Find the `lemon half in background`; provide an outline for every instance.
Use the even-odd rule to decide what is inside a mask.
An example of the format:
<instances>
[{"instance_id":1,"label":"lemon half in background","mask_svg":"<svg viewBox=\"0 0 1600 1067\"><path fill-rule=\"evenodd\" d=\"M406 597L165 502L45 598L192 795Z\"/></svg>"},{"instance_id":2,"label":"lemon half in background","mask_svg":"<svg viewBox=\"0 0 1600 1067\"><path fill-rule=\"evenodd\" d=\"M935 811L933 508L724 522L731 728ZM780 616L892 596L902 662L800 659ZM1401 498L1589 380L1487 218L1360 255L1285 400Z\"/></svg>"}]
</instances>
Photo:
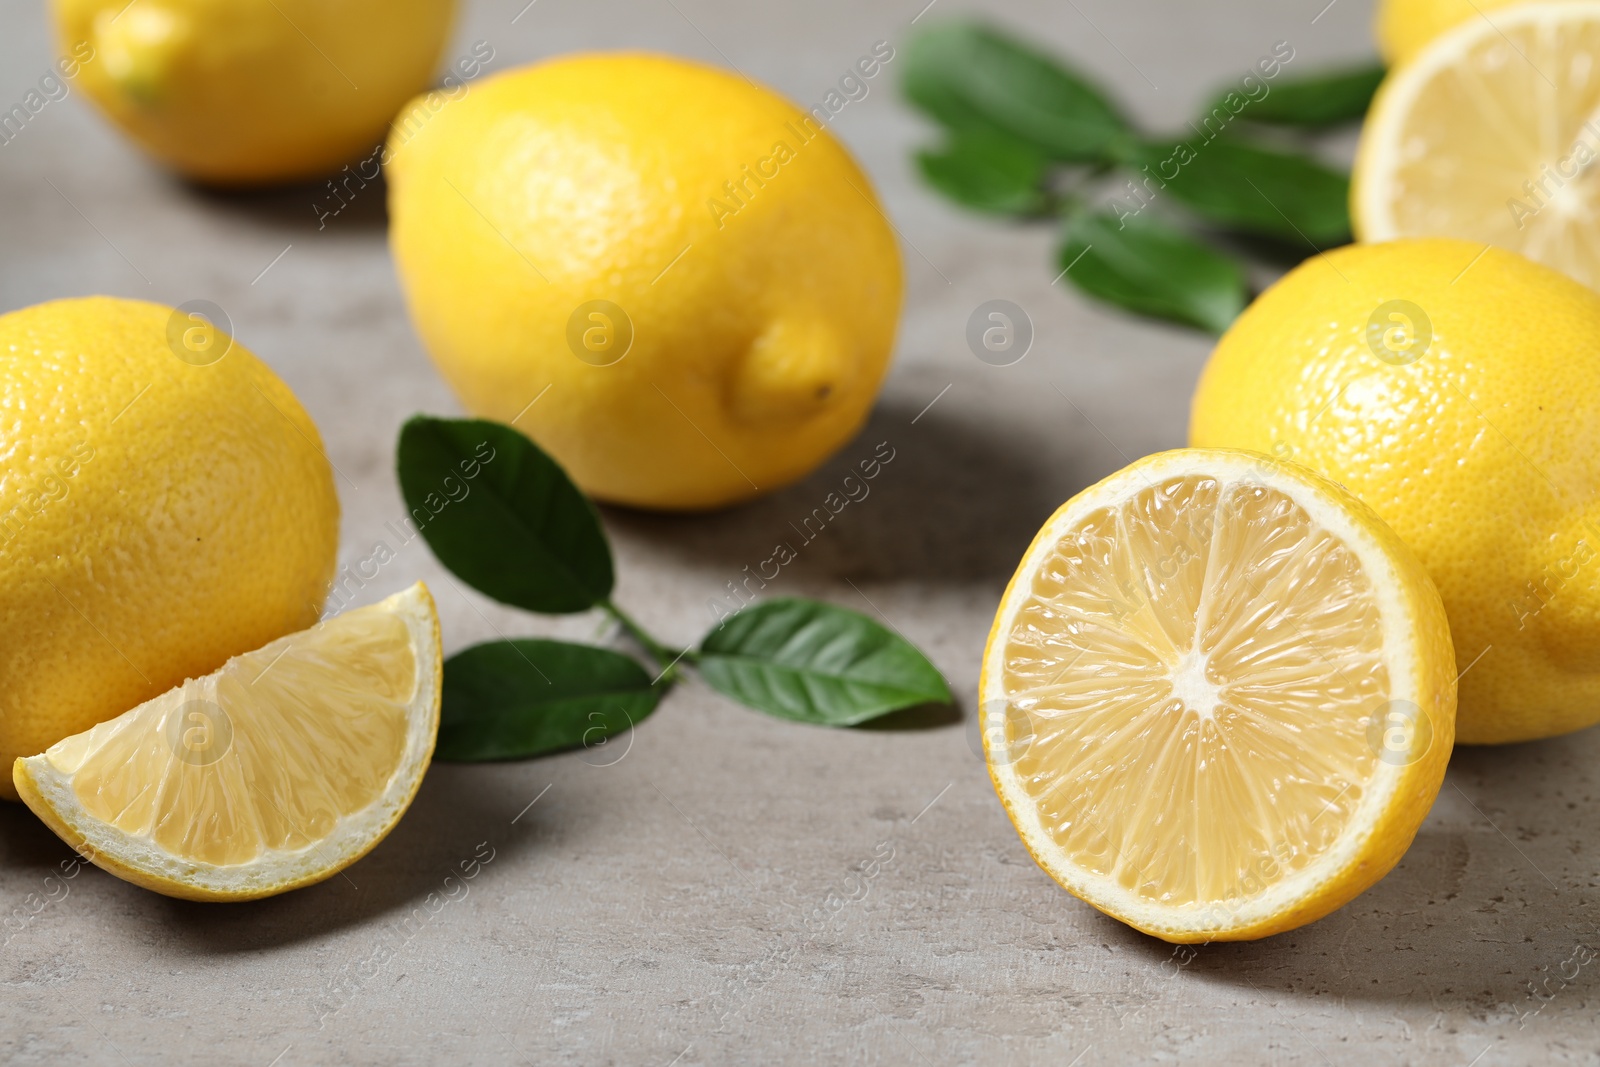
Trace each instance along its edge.
<instances>
[{"instance_id":1,"label":"lemon half in background","mask_svg":"<svg viewBox=\"0 0 1600 1067\"><path fill-rule=\"evenodd\" d=\"M1358 238L1369 243L1411 236L1448 236L1483 242L1523 253L1592 287L1600 285L1600 55L1600 2L1523 3L1472 17L1431 42L1385 80L1366 119L1353 173L1352 220Z\"/></svg>"}]
</instances>

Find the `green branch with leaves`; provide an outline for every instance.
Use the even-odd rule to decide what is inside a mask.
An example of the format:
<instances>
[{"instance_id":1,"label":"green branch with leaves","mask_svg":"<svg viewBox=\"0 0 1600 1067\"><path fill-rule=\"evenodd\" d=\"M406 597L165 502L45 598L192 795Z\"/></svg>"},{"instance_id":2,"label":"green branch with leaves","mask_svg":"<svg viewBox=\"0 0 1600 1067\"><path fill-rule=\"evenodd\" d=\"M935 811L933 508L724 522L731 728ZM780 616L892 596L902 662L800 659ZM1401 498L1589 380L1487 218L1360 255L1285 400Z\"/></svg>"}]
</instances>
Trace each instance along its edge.
<instances>
[{"instance_id":1,"label":"green branch with leaves","mask_svg":"<svg viewBox=\"0 0 1600 1067\"><path fill-rule=\"evenodd\" d=\"M1170 320L1221 333L1250 298L1244 263L1226 235L1274 241L1302 257L1349 240L1348 176L1314 159L1306 136L1362 117L1384 73L1380 67L1360 67L1293 79L1281 76L1287 58L1266 55L1238 87L1223 91L1181 136L1150 136L1139 130L1099 87L1064 64L981 22L955 22L931 27L910 42L902 86L909 101L944 129L943 143L917 153L918 170L934 189L967 209L1019 219L1058 219L1063 229L1057 268L1084 294L1138 314ZM1167 197L1173 203L1158 216L1144 209Z\"/></svg>"},{"instance_id":2,"label":"green branch with leaves","mask_svg":"<svg viewBox=\"0 0 1600 1067\"><path fill-rule=\"evenodd\" d=\"M613 601L614 559L597 510L556 461L515 428L487 420L441 419L418 415L405 424L398 439L397 464L402 494L421 533L440 562L462 581L501 603L541 614L568 614L598 609L612 618L649 663L611 649L542 638L505 639L469 647L445 661L441 721L435 758L467 761L523 758L600 743L648 718L671 687L692 670L714 689L746 706L777 717L816 725L853 726L904 708L952 701L948 685L929 659L902 637L862 614L825 603L788 596L751 604L721 620L695 647L675 648L655 637Z\"/></svg>"}]
</instances>

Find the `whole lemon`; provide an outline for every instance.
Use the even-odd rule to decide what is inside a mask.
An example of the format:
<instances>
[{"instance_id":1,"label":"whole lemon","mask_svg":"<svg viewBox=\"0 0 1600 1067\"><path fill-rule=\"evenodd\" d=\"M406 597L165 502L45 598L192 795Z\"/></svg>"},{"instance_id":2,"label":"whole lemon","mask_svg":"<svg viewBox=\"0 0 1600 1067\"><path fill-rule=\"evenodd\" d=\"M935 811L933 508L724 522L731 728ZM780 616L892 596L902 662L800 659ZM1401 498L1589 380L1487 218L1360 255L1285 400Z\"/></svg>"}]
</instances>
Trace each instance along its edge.
<instances>
[{"instance_id":1,"label":"whole lemon","mask_svg":"<svg viewBox=\"0 0 1600 1067\"><path fill-rule=\"evenodd\" d=\"M30 755L267 642L316 622L333 573L338 537L338 501L316 429L285 384L244 348L200 318L151 303L96 297L52 302L0 316L0 624L0 766ZM17 799L9 776L2 776L0 795Z\"/></svg>"},{"instance_id":2,"label":"whole lemon","mask_svg":"<svg viewBox=\"0 0 1600 1067\"><path fill-rule=\"evenodd\" d=\"M1262 294L1222 337L1203 372L1193 403L1190 439L1195 446L1248 448L1305 464L1342 483L1379 513L1422 560L1443 598L1461 671L1457 738L1466 743L1511 742L1558 734L1600 722L1600 294L1512 252L1452 239L1416 239L1348 247L1310 259Z\"/></svg>"},{"instance_id":3,"label":"whole lemon","mask_svg":"<svg viewBox=\"0 0 1600 1067\"><path fill-rule=\"evenodd\" d=\"M473 414L514 423L557 457L587 492L606 501L662 509L710 508L751 497L803 477L856 432L874 400L893 345L902 291L901 265L893 232L862 172L816 117L741 77L695 63L648 54L593 54L568 57L486 78L414 131L395 130L387 147L392 249L413 320L442 374Z\"/></svg>"},{"instance_id":4,"label":"whole lemon","mask_svg":"<svg viewBox=\"0 0 1600 1067\"><path fill-rule=\"evenodd\" d=\"M1489 12L1529 0L1380 0L1374 19L1374 34L1380 54L1390 66L1397 66L1409 60L1427 44L1447 30L1469 19L1478 18L1493 20Z\"/></svg>"},{"instance_id":5,"label":"whole lemon","mask_svg":"<svg viewBox=\"0 0 1600 1067\"><path fill-rule=\"evenodd\" d=\"M402 104L429 83L449 35L456 0L136 0L50 0L59 49L79 61L78 81L109 118L149 153L186 176L216 184L254 184L319 177L375 147Z\"/></svg>"}]
</instances>

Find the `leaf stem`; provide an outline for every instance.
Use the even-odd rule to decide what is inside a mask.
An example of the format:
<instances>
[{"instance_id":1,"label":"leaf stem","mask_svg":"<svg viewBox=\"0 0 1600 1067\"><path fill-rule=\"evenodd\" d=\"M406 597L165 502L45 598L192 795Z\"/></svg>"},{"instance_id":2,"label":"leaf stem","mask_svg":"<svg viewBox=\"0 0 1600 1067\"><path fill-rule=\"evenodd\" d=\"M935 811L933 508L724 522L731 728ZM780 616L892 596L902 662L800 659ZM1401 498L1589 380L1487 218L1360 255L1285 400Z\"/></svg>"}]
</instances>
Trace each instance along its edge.
<instances>
[{"instance_id":1,"label":"leaf stem","mask_svg":"<svg viewBox=\"0 0 1600 1067\"><path fill-rule=\"evenodd\" d=\"M650 655L663 670L661 681L669 683L676 681L679 676L678 664L682 661L691 661L695 658L693 652L688 650L675 650L662 644L646 631L640 624L608 598L600 601L598 606L621 626L626 633Z\"/></svg>"}]
</instances>

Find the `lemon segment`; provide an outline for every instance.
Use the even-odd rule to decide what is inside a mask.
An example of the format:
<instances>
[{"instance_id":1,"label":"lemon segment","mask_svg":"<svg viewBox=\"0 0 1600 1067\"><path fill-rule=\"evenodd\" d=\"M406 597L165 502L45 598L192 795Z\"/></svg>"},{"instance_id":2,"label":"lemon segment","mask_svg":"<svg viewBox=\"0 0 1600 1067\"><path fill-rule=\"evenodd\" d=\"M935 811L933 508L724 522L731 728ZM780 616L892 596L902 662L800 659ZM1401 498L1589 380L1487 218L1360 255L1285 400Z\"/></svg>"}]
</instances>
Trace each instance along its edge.
<instances>
[{"instance_id":1,"label":"lemon segment","mask_svg":"<svg viewBox=\"0 0 1600 1067\"><path fill-rule=\"evenodd\" d=\"M1594 164L1600 147L1600 1L1529 3L1469 19L1431 42L1386 81L1368 115L1353 175L1352 216L1358 238L1370 243L1408 236L1445 236L1473 240L1519 252L1593 287L1600 284L1600 184Z\"/></svg>"},{"instance_id":2,"label":"lemon segment","mask_svg":"<svg viewBox=\"0 0 1600 1067\"><path fill-rule=\"evenodd\" d=\"M1081 899L1142 930L1175 942L1245 939L1286 930L1326 914L1375 882L1399 860L1438 791L1453 740L1455 673L1442 604L1420 565L1372 511L1320 476L1262 455L1222 450L1180 450L1150 457L1074 497L1045 524L1020 565L995 618L983 670L984 737L994 784L1027 847L1045 870Z\"/></svg>"},{"instance_id":3,"label":"lemon segment","mask_svg":"<svg viewBox=\"0 0 1600 1067\"><path fill-rule=\"evenodd\" d=\"M387 833L413 799L431 755L437 733L441 670L438 625L431 598L421 583L378 604L354 610L230 660L214 674L192 680L88 731L66 738L39 755L16 761L13 777L20 795L61 837L115 875L168 895L201 900L240 900L269 895L327 878L359 858Z\"/></svg>"}]
</instances>

